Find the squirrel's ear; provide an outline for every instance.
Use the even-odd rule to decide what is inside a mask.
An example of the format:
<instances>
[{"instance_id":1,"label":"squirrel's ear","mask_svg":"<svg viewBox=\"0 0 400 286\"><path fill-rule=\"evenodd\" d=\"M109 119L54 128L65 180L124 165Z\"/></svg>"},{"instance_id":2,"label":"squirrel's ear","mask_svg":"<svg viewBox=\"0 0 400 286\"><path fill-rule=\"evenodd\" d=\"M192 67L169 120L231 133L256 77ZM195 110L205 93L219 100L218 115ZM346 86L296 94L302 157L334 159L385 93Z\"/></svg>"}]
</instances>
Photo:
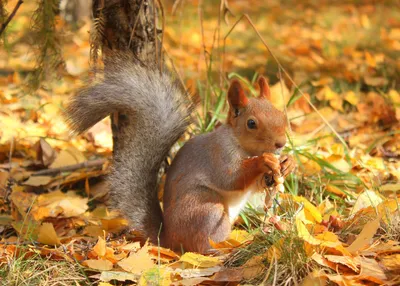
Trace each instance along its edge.
<instances>
[{"instance_id":1,"label":"squirrel's ear","mask_svg":"<svg viewBox=\"0 0 400 286\"><path fill-rule=\"evenodd\" d=\"M248 103L248 99L245 94L243 89L239 81L235 79L231 83L228 92L228 100L232 108L238 108L245 107Z\"/></svg>"},{"instance_id":2,"label":"squirrel's ear","mask_svg":"<svg viewBox=\"0 0 400 286\"><path fill-rule=\"evenodd\" d=\"M269 86L266 80L263 76L260 76L258 80L258 82L260 89L260 96L261 98L264 97L268 99L269 100L271 99L271 95Z\"/></svg>"}]
</instances>

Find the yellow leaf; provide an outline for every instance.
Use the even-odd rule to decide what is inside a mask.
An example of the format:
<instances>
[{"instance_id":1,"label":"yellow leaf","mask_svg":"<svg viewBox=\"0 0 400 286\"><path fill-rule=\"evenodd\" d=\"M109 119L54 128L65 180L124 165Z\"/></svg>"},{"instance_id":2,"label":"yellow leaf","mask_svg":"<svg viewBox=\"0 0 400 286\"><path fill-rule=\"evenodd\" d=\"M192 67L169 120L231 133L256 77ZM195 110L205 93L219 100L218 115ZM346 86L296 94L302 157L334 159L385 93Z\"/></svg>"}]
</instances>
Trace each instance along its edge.
<instances>
[{"instance_id":1,"label":"yellow leaf","mask_svg":"<svg viewBox=\"0 0 400 286\"><path fill-rule=\"evenodd\" d=\"M359 96L358 96L352 91L348 91L345 96L344 99L350 103L351 105L355 105L354 106L358 104L360 99Z\"/></svg>"},{"instance_id":2,"label":"yellow leaf","mask_svg":"<svg viewBox=\"0 0 400 286\"><path fill-rule=\"evenodd\" d=\"M93 248L93 251L100 257L104 257L106 253L106 244L105 240L101 237L99 235L98 240L98 242L96 244Z\"/></svg>"},{"instance_id":3,"label":"yellow leaf","mask_svg":"<svg viewBox=\"0 0 400 286\"><path fill-rule=\"evenodd\" d=\"M216 249L230 249L239 246L245 242L253 239L253 236L251 235L247 232L243 230L233 230L230 234L228 238L224 241L218 243L214 242L210 239L209 240L211 246Z\"/></svg>"},{"instance_id":4,"label":"yellow leaf","mask_svg":"<svg viewBox=\"0 0 400 286\"><path fill-rule=\"evenodd\" d=\"M77 164L86 161L85 157L79 150L74 147L71 146L66 149L61 151L54 161L49 167L50 168L56 168Z\"/></svg>"},{"instance_id":5,"label":"yellow leaf","mask_svg":"<svg viewBox=\"0 0 400 286\"><path fill-rule=\"evenodd\" d=\"M74 191L70 191L66 193L64 193L59 190L47 194L43 194L38 196L37 203L32 208L31 213L36 220L40 220L46 217L56 217L60 215L64 217L71 217L78 216L82 214L88 209L88 204L87 206L88 199L77 195Z\"/></svg>"},{"instance_id":6,"label":"yellow leaf","mask_svg":"<svg viewBox=\"0 0 400 286\"><path fill-rule=\"evenodd\" d=\"M339 111L343 112L344 111L343 108L343 99L338 96L338 97L331 99L329 102L332 108Z\"/></svg>"},{"instance_id":7,"label":"yellow leaf","mask_svg":"<svg viewBox=\"0 0 400 286\"><path fill-rule=\"evenodd\" d=\"M317 207L316 207L312 204L305 198L300 196L297 196L293 195L292 197L294 201L299 202L297 203L302 203L304 206L305 211L306 211L313 217L316 222L320 223L322 220L322 216ZM307 213L306 214L307 216Z\"/></svg>"},{"instance_id":8,"label":"yellow leaf","mask_svg":"<svg viewBox=\"0 0 400 286\"><path fill-rule=\"evenodd\" d=\"M393 255L389 255L381 258L380 263L389 271L395 272L396 273L400 273L400 254L395 254Z\"/></svg>"},{"instance_id":9,"label":"yellow leaf","mask_svg":"<svg viewBox=\"0 0 400 286\"><path fill-rule=\"evenodd\" d=\"M141 274L142 272L152 268L154 264L151 258L148 253L148 248L147 244L135 253L131 253L129 257L122 260L117 263L121 268L128 272L136 274Z\"/></svg>"},{"instance_id":10,"label":"yellow leaf","mask_svg":"<svg viewBox=\"0 0 400 286\"><path fill-rule=\"evenodd\" d=\"M37 241L43 244L52 245L57 245L61 244L61 243L58 237L52 224L53 223L43 223L39 228Z\"/></svg>"},{"instance_id":11,"label":"yellow leaf","mask_svg":"<svg viewBox=\"0 0 400 286\"><path fill-rule=\"evenodd\" d=\"M188 263L196 267L205 268L207 268L219 265L222 263L218 258L206 256L200 254L189 252L188 252L181 256L181 257L179 261Z\"/></svg>"},{"instance_id":12,"label":"yellow leaf","mask_svg":"<svg viewBox=\"0 0 400 286\"><path fill-rule=\"evenodd\" d=\"M92 259L88 260L84 260L82 264L92 269L94 269L104 271L110 270L114 267L113 266L112 262L109 261L104 259L94 260L95 259Z\"/></svg>"},{"instance_id":13,"label":"yellow leaf","mask_svg":"<svg viewBox=\"0 0 400 286\"><path fill-rule=\"evenodd\" d=\"M299 238L303 239L303 240L312 245L320 245L321 241L313 237L309 232L304 224L300 219L296 217L295 224L296 222L296 227Z\"/></svg>"},{"instance_id":14,"label":"yellow leaf","mask_svg":"<svg viewBox=\"0 0 400 286\"><path fill-rule=\"evenodd\" d=\"M399 104L400 104L400 96L399 92L395 91L397 90L392 89L389 91L389 95L390 99L394 102L392 103Z\"/></svg>"},{"instance_id":15,"label":"yellow leaf","mask_svg":"<svg viewBox=\"0 0 400 286\"><path fill-rule=\"evenodd\" d=\"M348 252L355 253L360 250L369 244L376 233L380 225L380 217L378 217L378 218L371 222L366 224L361 232L357 237L355 241L348 247L347 248Z\"/></svg>"}]
</instances>

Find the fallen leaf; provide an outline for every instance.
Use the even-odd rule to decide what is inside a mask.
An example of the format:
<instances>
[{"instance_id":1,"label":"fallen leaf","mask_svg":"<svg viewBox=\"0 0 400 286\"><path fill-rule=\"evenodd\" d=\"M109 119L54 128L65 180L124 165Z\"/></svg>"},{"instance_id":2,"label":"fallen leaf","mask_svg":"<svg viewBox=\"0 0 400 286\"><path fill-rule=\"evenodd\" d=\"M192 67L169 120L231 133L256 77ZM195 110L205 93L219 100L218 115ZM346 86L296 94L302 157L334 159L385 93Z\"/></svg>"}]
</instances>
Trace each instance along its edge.
<instances>
[{"instance_id":1,"label":"fallen leaf","mask_svg":"<svg viewBox=\"0 0 400 286\"><path fill-rule=\"evenodd\" d=\"M93 248L93 251L100 257L104 257L106 253L106 244L105 240L101 237L98 237L98 240L96 244Z\"/></svg>"},{"instance_id":2,"label":"fallen leaf","mask_svg":"<svg viewBox=\"0 0 400 286\"><path fill-rule=\"evenodd\" d=\"M43 244L52 245L58 245L61 243L59 237L58 239L57 233L56 233L52 223L43 223L39 228L38 232L38 236L37 241Z\"/></svg>"},{"instance_id":3,"label":"fallen leaf","mask_svg":"<svg viewBox=\"0 0 400 286\"><path fill-rule=\"evenodd\" d=\"M243 230L238 230L234 229L230 234L228 238L224 241L217 243L213 242L210 238L209 241L211 246L216 249L231 249L237 247L241 245L245 242L253 239L253 236L251 235L247 232Z\"/></svg>"},{"instance_id":4,"label":"fallen leaf","mask_svg":"<svg viewBox=\"0 0 400 286\"><path fill-rule=\"evenodd\" d=\"M213 267L219 265L221 265L222 262L217 258L203 255L191 252L187 252L183 255L182 255L179 261L188 263L194 266L195 267L204 268L208 268Z\"/></svg>"},{"instance_id":5,"label":"fallen leaf","mask_svg":"<svg viewBox=\"0 0 400 286\"><path fill-rule=\"evenodd\" d=\"M400 273L400 254L393 254L395 255L391 255L385 256L380 259L380 263L384 266L386 270L391 271L396 273Z\"/></svg>"},{"instance_id":6,"label":"fallen leaf","mask_svg":"<svg viewBox=\"0 0 400 286\"><path fill-rule=\"evenodd\" d=\"M34 186L34 187L45 186L49 184L52 180L52 177L48 176L30 176L28 180L24 182L23 181L23 185Z\"/></svg>"},{"instance_id":7,"label":"fallen leaf","mask_svg":"<svg viewBox=\"0 0 400 286\"><path fill-rule=\"evenodd\" d=\"M53 163L56 158L57 154L56 152L44 138L40 138L36 145L36 160L41 161L42 165L46 167Z\"/></svg>"},{"instance_id":8,"label":"fallen leaf","mask_svg":"<svg viewBox=\"0 0 400 286\"><path fill-rule=\"evenodd\" d=\"M71 146L66 149L61 151L60 153L54 161L49 167L50 168L57 168L76 164L81 163L86 161L85 157L79 150L74 147Z\"/></svg>"},{"instance_id":9,"label":"fallen leaf","mask_svg":"<svg viewBox=\"0 0 400 286\"><path fill-rule=\"evenodd\" d=\"M94 269L104 271L110 270L114 267L113 266L112 262L109 261L104 259L94 260L96 259L90 259L82 262L82 264L92 269Z\"/></svg>"},{"instance_id":10,"label":"fallen leaf","mask_svg":"<svg viewBox=\"0 0 400 286\"><path fill-rule=\"evenodd\" d=\"M369 244L373 237L376 233L380 225L380 217L377 218L371 222L366 224L361 232L357 237L355 241L348 247L347 248L348 251L352 253L356 253L361 250L366 246Z\"/></svg>"},{"instance_id":11,"label":"fallen leaf","mask_svg":"<svg viewBox=\"0 0 400 286\"><path fill-rule=\"evenodd\" d=\"M122 260L117 263L121 268L128 272L136 274L140 274L144 271L150 269L155 265L148 253L148 248L147 244L135 253L131 253L129 257Z\"/></svg>"},{"instance_id":12,"label":"fallen leaf","mask_svg":"<svg viewBox=\"0 0 400 286\"><path fill-rule=\"evenodd\" d=\"M351 210L350 215L352 215L363 209L371 206L374 207L378 206L379 204L383 202L383 199L375 192L370 190L366 190L360 195L358 197L354 206Z\"/></svg>"},{"instance_id":13,"label":"fallen leaf","mask_svg":"<svg viewBox=\"0 0 400 286\"><path fill-rule=\"evenodd\" d=\"M338 263L342 264L348 267L354 271L354 272L358 273L360 269L359 270L360 264L359 266L358 261L354 260L352 257L348 256L330 255L324 255L324 259L325 258L329 261L337 264Z\"/></svg>"},{"instance_id":14,"label":"fallen leaf","mask_svg":"<svg viewBox=\"0 0 400 286\"><path fill-rule=\"evenodd\" d=\"M107 282L114 280L120 281L123 282L128 280L131 281L136 281L138 280L140 276L139 275L125 272L113 271L102 271L99 279L102 281Z\"/></svg>"},{"instance_id":15,"label":"fallen leaf","mask_svg":"<svg viewBox=\"0 0 400 286\"><path fill-rule=\"evenodd\" d=\"M31 214L36 220L40 220L46 217L58 217L56 216L71 217L78 216L84 213L88 208L88 204L87 206L88 199L82 197L78 195L73 191L69 191L66 193L64 193L59 190L46 194L39 195L37 199L37 203L32 207Z\"/></svg>"}]
</instances>

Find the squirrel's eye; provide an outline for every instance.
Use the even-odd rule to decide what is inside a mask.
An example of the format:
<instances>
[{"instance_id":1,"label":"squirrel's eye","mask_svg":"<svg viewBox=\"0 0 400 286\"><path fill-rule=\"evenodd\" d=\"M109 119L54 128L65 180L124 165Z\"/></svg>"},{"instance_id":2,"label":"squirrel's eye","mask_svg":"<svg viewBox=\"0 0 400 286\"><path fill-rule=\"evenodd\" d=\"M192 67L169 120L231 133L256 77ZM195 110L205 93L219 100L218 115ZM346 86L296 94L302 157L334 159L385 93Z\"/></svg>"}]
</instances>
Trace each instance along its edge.
<instances>
[{"instance_id":1,"label":"squirrel's eye","mask_svg":"<svg viewBox=\"0 0 400 286\"><path fill-rule=\"evenodd\" d=\"M253 119L249 119L247 122L247 127L250 129L255 129L257 128L256 123Z\"/></svg>"}]
</instances>

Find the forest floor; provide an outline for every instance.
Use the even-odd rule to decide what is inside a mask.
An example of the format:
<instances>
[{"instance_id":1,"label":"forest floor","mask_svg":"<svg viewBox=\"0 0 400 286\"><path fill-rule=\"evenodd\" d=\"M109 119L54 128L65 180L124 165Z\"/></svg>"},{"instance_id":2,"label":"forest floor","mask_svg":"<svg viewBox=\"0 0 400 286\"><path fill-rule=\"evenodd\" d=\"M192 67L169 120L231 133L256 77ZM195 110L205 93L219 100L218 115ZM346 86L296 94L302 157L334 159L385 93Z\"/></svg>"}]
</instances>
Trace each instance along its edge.
<instances>
[{"instance_id":1,"label":"forest floor","mask_svg":"<svg viewBox=\"0 0 400 286\"><path fill-rule=\"evenodd\" d=\"M108 118L82 135L72 138L62 115L68 98L83 86L89 75L89 23L69 24L57 17L56 36L63 63L54 73L44 73L36 91L32 89L43 46L31 28L33 11L37 8L33 0L24 2L12 20L2 41L0 53L0 282L4 285L179 285L243 283L273 285L400 285L400 92L400 9L397 1L337 1L333 4L317 1L229 1L230 12L219 13L220 5L211 1L176 1L176 5L165 5L166 23L164 38L167 65L176 72L189 90L201 98L201 105L196 111L198 120L190 129L186 137L212 130L217 122L225 120L227 108L226 91L230 78L239 78L250 93L256 94L255 80L259 74L266 76L270 83L273 103L286 112L291 124L285 151L297 159L298 169L285 181L285 192L277 197L274 207L265 214L262 198L255 196L241 214L229 239L220 243L211 243L217 254L205 256L195 253L177 254L170 250L147 244L141 247L134 233L126 233L127 221L106 207L108 189L104 180L110 165L112 142ZM10 0L6 6L10 12L17 1ZM244 13L244 18L229 32Z\"/></svg>"}]
</instances>

